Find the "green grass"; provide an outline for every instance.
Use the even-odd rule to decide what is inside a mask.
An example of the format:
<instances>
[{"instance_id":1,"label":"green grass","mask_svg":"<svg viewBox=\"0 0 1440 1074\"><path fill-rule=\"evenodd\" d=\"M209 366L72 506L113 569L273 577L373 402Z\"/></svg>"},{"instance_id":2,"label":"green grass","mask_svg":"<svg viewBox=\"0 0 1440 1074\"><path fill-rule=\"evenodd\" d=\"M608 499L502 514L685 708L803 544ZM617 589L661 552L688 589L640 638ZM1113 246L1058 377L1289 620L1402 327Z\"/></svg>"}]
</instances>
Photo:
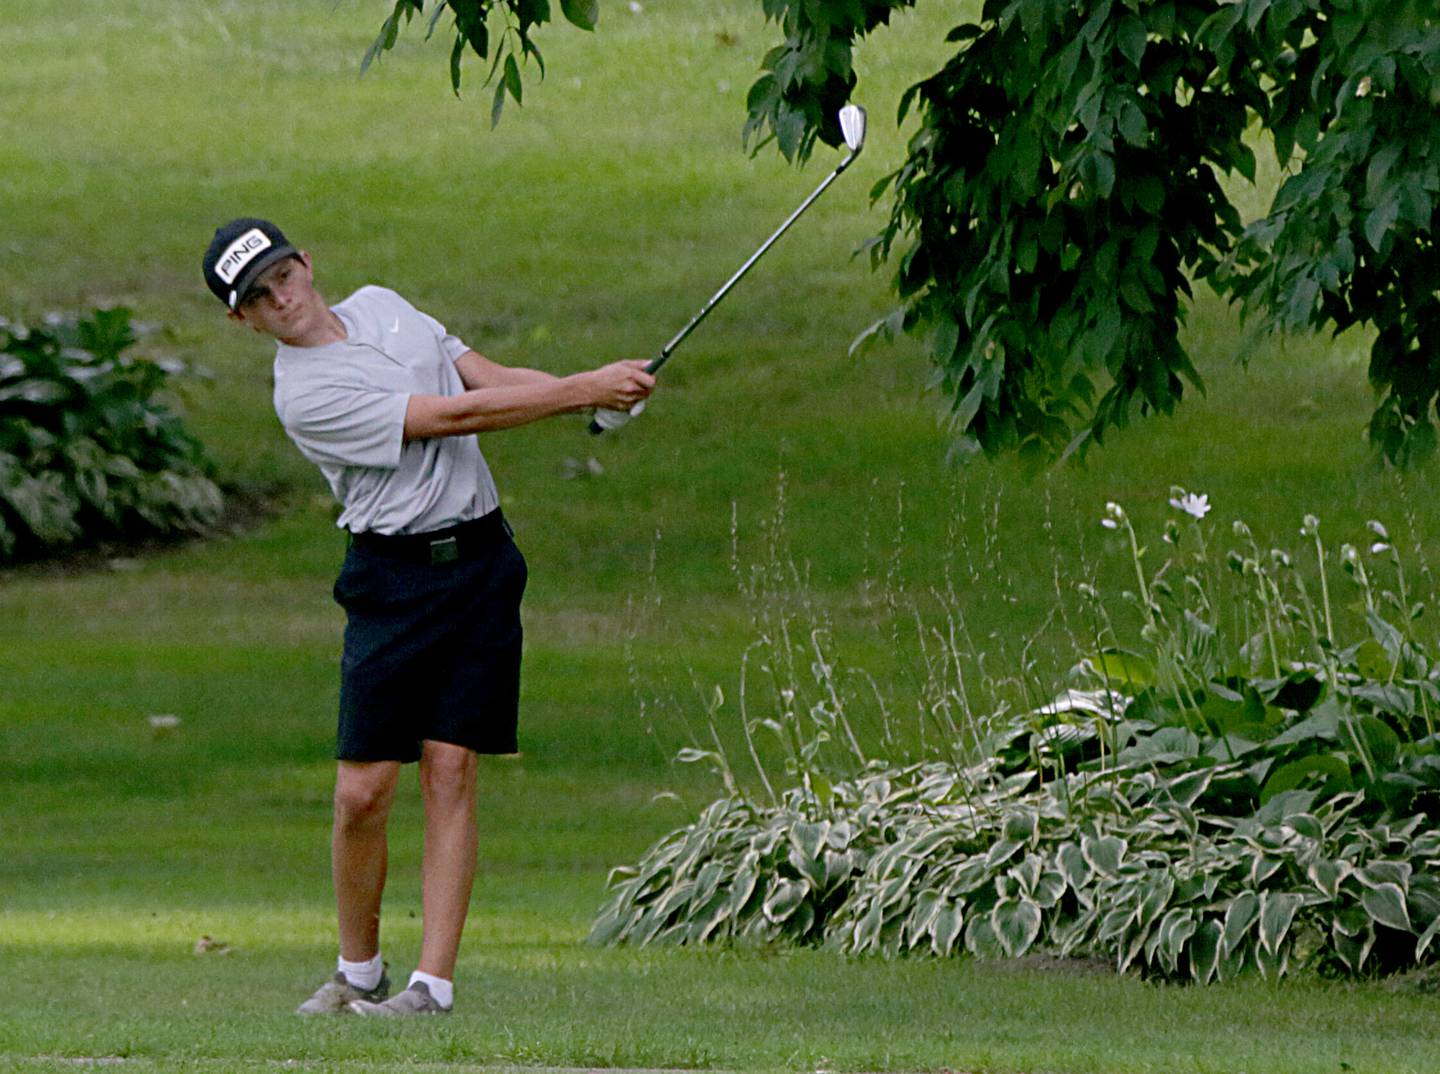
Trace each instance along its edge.
<instances>
[{"instance_id":1,"label":"green grass","mask_svg":"<svg viewBox=\"0 0 1440 1074\"><path fill-rule=\"evenodd\" d=\"M959 962L849 960L818 952L593 950L581 942L611 868L694 815L713 785L667 759L699 729L700 697L722 684L732 720L738 664L756 632L733 571L780 560L807 570L809 597L849 657L887 684L904 682L903 660L873 628L876 587L921 595L950 571L979 644L1002 663L1055 603L1055 571L1123 587L1126 562L1095 523L1109 498L1152 525L1172 483L1209 493L1221 520L1244 516L1265 542L1291 545L1301 514L1315 512L1338 542L1377 516L1424 539L1438 527L1425 473L1401 479L1374 469L1360 432L1369 407L1360 338L1248 342L1225 308L1202 300L1187 337L1211 388L1179 414L1116 435L1088 463L1027 482L1010 463L954 470L911 346L846 358L849 341L888 307L885 280L848 256L883 220L864 192L897 163L903 140L889 120L899 91L943 56L944 4L902 18L858 55L873 132L865 156L687 343L645 419L598 441L563 420L483 441L531 564L522 757L484 765L482 873L459 973L460 1011L438 1025L303 1024L288 1013L334 958L326 850L339 618L328 592L343 548L321 483L281 436L269 407L269 348L226 322L199 280L198 259L214 225L235 213L271 214L315 256L323 291L335 298L371 280L397 287L489 356L563 372L657 350L821 177L827 155L799 174L768 151L751 160L738 147L745 92L772 37L752 2L609 4L594 38L559 26L541 36L550 73L492 133L474 68L464 102L448 94L443 47L412 34L362 80L354 71L386 4L0 2L6 62L0 66L0 312L19 315L121 300L165 331L149 344L208 366L215 379L188 388L188 414L233 483L286 490L286 514L254 532L149 557L133 569L0 575L0 965L8 985L0 1032L0 1069L75 1069L66 1057L127 1056L126 1070L454 1069L510 1065L708 1067L741 1070L1230 1071L1440 1070L1433 1000L1372 985L1246 984L1197 990ZM418 945L418 807L410 786L397 807L385 947L402 973ZM565 461L595 455L603 476L564 481ZM179 731L157 739L145 717L179 714ZM229 955L193 955L201 934L232 944ZM768 545L783 473L783 548ZM1052 670L1074 655L1049 646L1037 655Z\"/></svg>"}]
</instances>

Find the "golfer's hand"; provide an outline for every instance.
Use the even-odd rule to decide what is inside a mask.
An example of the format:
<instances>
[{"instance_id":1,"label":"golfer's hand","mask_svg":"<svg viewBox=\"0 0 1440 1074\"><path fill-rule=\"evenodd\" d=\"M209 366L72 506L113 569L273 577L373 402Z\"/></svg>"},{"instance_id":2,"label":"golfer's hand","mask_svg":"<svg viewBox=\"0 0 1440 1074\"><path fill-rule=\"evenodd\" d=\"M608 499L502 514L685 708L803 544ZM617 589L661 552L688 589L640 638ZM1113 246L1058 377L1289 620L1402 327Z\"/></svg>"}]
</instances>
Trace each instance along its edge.
<instances>
[{"instance_id":1,"label":"golfer's hand","mask_svg":"<svg viewBox=\"0 0 1440 1074\"><path fill-rule=\"evenodd\" d=\"M655 385L655 377L645 371L646 360L625 360L609 364L592 372L595 394L593 405L602 409L627 411L650 395Z\"/></svg>"}]
</instances>

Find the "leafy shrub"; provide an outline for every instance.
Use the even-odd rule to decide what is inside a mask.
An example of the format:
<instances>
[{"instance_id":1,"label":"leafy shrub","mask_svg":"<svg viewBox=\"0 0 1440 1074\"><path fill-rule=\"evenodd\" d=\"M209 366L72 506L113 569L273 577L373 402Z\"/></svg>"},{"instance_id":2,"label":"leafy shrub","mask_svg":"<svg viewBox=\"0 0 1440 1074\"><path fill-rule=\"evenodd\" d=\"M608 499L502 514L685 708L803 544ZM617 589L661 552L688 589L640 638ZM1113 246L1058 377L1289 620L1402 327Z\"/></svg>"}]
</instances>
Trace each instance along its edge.
<instances>
[{"instance_id":1,"label":"leafy shrub","mask_svg":"<svg viewBox=\"0 0 1440 1074\"><path fill-rule=\"evenodd\" d=\"M0 559L34 554L106 536L202 531L219 519L223 501L198 441L185 430L181 419L164 404L168 372L181 367L123 354L137 340L128 310L98 310L88 316L52 316L39 326L0 321Z\"/></svg>"},{"instance_id":2,"label":"leafy shrub","mask_svg":"<svg viewBox=\"0 0 1440 1074\"><path fill-rule=\"evenodd\" d=\"M725 938L827 944L847 951L1018 956L1034 949L1110 958L1119 969L1204 982L1255 970L1273 978L1300 966L1341 974L1387 973L1434 961L1440 922L1440 834L1429 820L1440 813L1440 739L1433 716L1440 701L1440 665L1409 629L1419 614L1383 528L1373 522L1372 555L1391 558L1395 589L1380 588L1357 551L1347 546L1339 558L1355 586L1369 637L1339 646L1318 521L1305 520L1319 560L1321 597L1314 602L1291 556L1245 546L1225 557L1230 570L1216 574L1196 501L1177 489L1174 503L1195 517L1192 539L1167 526L1168 558L1153 574L1122 509L1110 504L1105 523L1128 538L1136 566L1138 637L1129 650L1110 643L1078 660L1071 685L1048 705L994 722L966 762L953 758L903 765L869 760L860 772L837 779L792 763L800 783L760 804L742 792L722 751L690 751L681 759L712 762L723 772L729 791L693 824L660 840L636 866L612 873L612 896L591 931L596 942L697 942ZM756 722L800 740L817 729L788 711ZM1101 639L1116 642L1107 611L1091 591ZM801 743L790 756L814 760Z\"/></svg>"},{"instance_id":3,"label":"leafy shrub","mask_svg":"<svg viewBox=\"0 0 1440 1074\"><path fill-rule=\"evenodd\" d=\"M996 767L961 772L941 761L899 769L880 768L836 785L828 802L796 789L780 808L762 808L735 797L713 803L696 823L663 839L633 868L614 871L612 897L591 930L595 942L692 943L725 938L827 944L849 952L971 954L983 957L1019 956L1037 948L1110 957L1121 971L1136 966L1153 975L1211 981L1256 969L1273 978L1300 964L1342 973L1393 972L1431 958L1440 920L1440 837L1419 814L1401 822L1364 820L1358 792L1325 797L1314 791L1288 791L1248 818L1229 818L1204 810L1206 796L1223 798L1245 773L1237 761L1171 776L1144 769L1106 779L1077 774L1026 790L1032 779L1003 776Z\"/></svg>"}]
</instances>

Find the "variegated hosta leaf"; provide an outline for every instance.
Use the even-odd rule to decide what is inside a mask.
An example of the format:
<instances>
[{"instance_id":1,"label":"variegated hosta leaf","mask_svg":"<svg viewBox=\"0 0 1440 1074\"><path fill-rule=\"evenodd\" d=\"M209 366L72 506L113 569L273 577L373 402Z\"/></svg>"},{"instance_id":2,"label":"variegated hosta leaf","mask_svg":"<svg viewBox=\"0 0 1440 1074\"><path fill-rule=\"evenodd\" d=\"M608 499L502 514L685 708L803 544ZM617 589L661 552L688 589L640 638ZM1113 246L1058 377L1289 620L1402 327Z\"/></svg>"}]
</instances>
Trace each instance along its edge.
<instances>
[{"instance_id":1,"label":"variegated hosta leaf","mask_svg":"<svg viewBox=\"0 0 1440 1074\"><path fill-rule=\"evenodd\" d=\"M949 901L941 905L932 925L931 932L931 945L934 952L939 955L947 955L952 951L964 925L964 914L961 902Z\"/></svg>"},{"instance_id":2,"label":"variegated hosta leaf","mask_svg":"<svg viewBox=\"0 0 1440 1074\"><path fill-rule=\"evenodd\" d=\"M931 888L923 891L917 896L906 919L904 935L907 947L915 947L930 937L932 927L940 911L946 904L945 898L938 890Z\"/></svg>"},{"instance_id":3,"label":"variegated hosta leaf","mask_svg":"<svg viewBox=\"0 0 1440 1074\"><path fill-rule=\"evenodd\" d=\"M1240 893L1233 898L1225 913L1222 943L1222 954L1227 955L1243 946L1246 935L1258 916L1259 910L1259 898L1255 892L1247 890Z\"/></svg>"},{"instance_id":4,"label":"variegated hosta leaf","mask_svg":"<svg viewBox=\"0 0 1440 1074\"><path fill-rule=\"evenodd\" d=\"M1440 932L1440 916L1437 916L1418 938L1416 946L1415 957L1419 961L1424 959L1436 937Z\"/></svg>"},{"instance_id":5,"label":"variegated hosta leaf","mask_svg":"<svg viewBox=\"0 0 1440 1074\"><path fill-rule=\"evenodd\" d=\"M966 949L978 958L996 958L1005 957L1006 952L995 932L991 918L988 914L970 918L964 929Z\"/></svg>"},{"instance_id":6,"label":"variegated hosta leaf","mask_svg":"<svg viewBox=\"0 0 1440 1074\"><path fill-rule=\"evenodd\" d=\"M1364 892L1361 897L1361 905L1372 920L1379 924L1398 930L1408 932L1412 930L1405 903L1404 894L1397 884L1386 882Z\"/></svg>"},{"instance_id":7,"label":"variegated hosta leaf","mask_svg":"<svg viewBox=\"0 0 1440 1074\"><path fill-rule=\"evenodd\" d=\"M1087 865L1094 871L1108 875L1112 875L1118 872L1127 849L1127 841L1117 836L1109 836L1093 838L1087 835L1082 835L1080 844L1082 854Z\"/></svg>"},{"instance_id":8,"label":"variegated hosta leaf","mask_svg":"<svg viewBox=\"0 0 1440 1074\"><path fill-rule=\"evenodd\" d=\"M1187 908L1172 908L1163 917L1156 932L1158 939L1156 955L1169 973L1174 974L1178 972L1179 960L1187 945L1195 933L1197 927L1194 912Z\"/></svg>"},{"instance_id":9,"label":"variegated hosta leaf","mask_svg":"<svg viewBox=\"0 0 1440 1074\"><path fill-rule=\"evenodd\" d=\"M1308 877L1321 893L1332 899L1337 898L1341 882L1352 872L1353 868L1348 862L1320 860L1312 863L1307 870Z\"/></svg>"},{"instance_id":10,"label":"variegated hosta leaf","mask_svg":"<svg viewBox=\"0 0 1440 1074\"><path fill-rule=\"evenodd\" d=\"M1168 871L1149 880L1143 887L1136 913L1136 925L1141 929L1148 929L1151 923L1157 919L1169 903L1175 887L1174 878Z\"/></svg>"},{"instance_id":11,"label":"variegated hosta leaf","mask_svg":"<svg viewBox=\"0 0 1440 1074\"><path fill-rule=\"evenodd\" d=\"M1190 943L1190 966L1192 978L1201 984L1206 984L1217 977L1223 942L1223 930L1220 922L1214 919L1207 919L1198 925Z\"/></svg>"},{"instance_id":12,"label":"variegated hosta leaf","mask_svg":"<svg viewBox=\"0 0 1440 1074\"><path fill-rule=\"evenodd\" d=\"M1054 908L1069 887L1063 875L1055 871L1045 871L1040 874L1031 890L1031 895L1034 900L1042 909L1047 910Z\"/></svg>"},{"instance_id":13,"label":"variegated hosta leaf","mask_svg":"<svg viewBox=\"0 0 1440 1074\"><path fill-rule=\"evenodd\" d=\"M1042 919L1041 909L1033 900L1024 897L1001 900L991 911L990 920L993 931L1002 948L1009 957L1017 957L1025 953L1033 943L1040 930Z\"/></svg>"},{"instance_id":14,"label":"variegated hosta leaf","mask_svg":"<svg viewBox=\"0 0 1440 1074\"><path fill-rule=\"evenodd\" d=\"M1079 894L1087 888L1091 873L1091 868L1078 844L1071 842L1065 842L1056 851L1056 864L1069 886Z\"/></svg>"},{"instance_id":15,"label":"variegated hosta leaf","mask_svg":"<svg viewBox=\"0 0 1440 1074\"><path fill-rule=\"evenodd\" d=\"M1377 889L1388 884L1398 888L1403 895L1408 890L1413 868L1410 863L1402 861L1374 861L1355 871L1355 877L1371 889Z\"/></svg>"},{"instance_id":16,"label":"variegated hosta leaf","mask_svg":"<svg viewBox=\"0 0 1440 1074\"><path fill-rule=\"evenodd\" d=\"M783 922L794 912L809 893L810 887L808 883L802 880L792 880L777 878L771 885L763 904L763 911L766 918L775 923Z\"/></svg>"},{"instance_id":17,"label":"variegated hosta leaf","mask_svg":"<svg viewBox=\"0 0 1440 1074\"><path fill-rule=\"evenodd\" d=\"M1259 927L1259 939L1261 948L1271 955L1279 954L1296 914L1305 901L1299 893L1265 891L1260 894Z\"/></svg>"}]
</instances>

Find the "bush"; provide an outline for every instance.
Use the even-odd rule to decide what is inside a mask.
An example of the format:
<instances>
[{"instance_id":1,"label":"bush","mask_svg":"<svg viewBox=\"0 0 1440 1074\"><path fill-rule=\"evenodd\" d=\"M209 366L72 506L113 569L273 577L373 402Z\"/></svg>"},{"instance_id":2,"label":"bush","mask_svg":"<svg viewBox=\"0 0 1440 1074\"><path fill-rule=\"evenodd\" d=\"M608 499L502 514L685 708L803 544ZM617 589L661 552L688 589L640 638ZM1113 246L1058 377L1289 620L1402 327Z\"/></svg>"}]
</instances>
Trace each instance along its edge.
<instances>
[{"instance_id":1,"label":"bush","mask_svg":"<svg viewBox=\"0 0 1440 1074\"><path fill-rule=\"evenodd\" d=\"M821 943L856 952L1015 957L1033 950L1109 958L1119 969L1206 983L1254 970L1275 978L1298 966L1341 975L1391 973L1436 961L1440 911L1440 740L1440 664L1412 629L1422 613L1383 526L1372 522L1371 558L1394 574L1382 584L1353 546L1338 557L1354 588L1365 636L1340 644L1318 519L1305 519L1318 566L1318 600L1288 552L1260 553L1243 523L1233 529L1242 544L1219 565L1208 554L1205 501L1176 490L1172 503L1193 519L1189 536L1177 522L1165 527L1166 561L1152 573L1124 510L1110 504L1104 523L1128 540L1136 570L1135 635L1125 649L1098 592L1082 584L1102 646L1077 660L1069 685L1048 705L998 718L943 756L904 765L862 758L857 772L822 771L816 763L827 731L850 725L836 692L819 720L788 705L743 730L772 729L786 745L787 767L797 784L777 793L762 767L768 803L744 794L722 746L681 756L717 765L730 791L695 822L657 842L636 866L612 873L612 896L591 930L596 942L692 942L727 939ZM816 679L833 677L826 659L817 652Z\"/></svg>"},{"instance_id":2,"label":"bush","mask_svg":"<svg viewBox=\"0 0 1440 1074\"><path fill-rule=\"evenodd\" d=\"M0 319L0 560L34 556L99 538L203 531L218 520L224 503L199 443L164 401L169 373L184 367L123 354L137 341L128 309L97 310L88 316L51 316L41 325L28 326Z\"/></svg>"}]
</instances>

